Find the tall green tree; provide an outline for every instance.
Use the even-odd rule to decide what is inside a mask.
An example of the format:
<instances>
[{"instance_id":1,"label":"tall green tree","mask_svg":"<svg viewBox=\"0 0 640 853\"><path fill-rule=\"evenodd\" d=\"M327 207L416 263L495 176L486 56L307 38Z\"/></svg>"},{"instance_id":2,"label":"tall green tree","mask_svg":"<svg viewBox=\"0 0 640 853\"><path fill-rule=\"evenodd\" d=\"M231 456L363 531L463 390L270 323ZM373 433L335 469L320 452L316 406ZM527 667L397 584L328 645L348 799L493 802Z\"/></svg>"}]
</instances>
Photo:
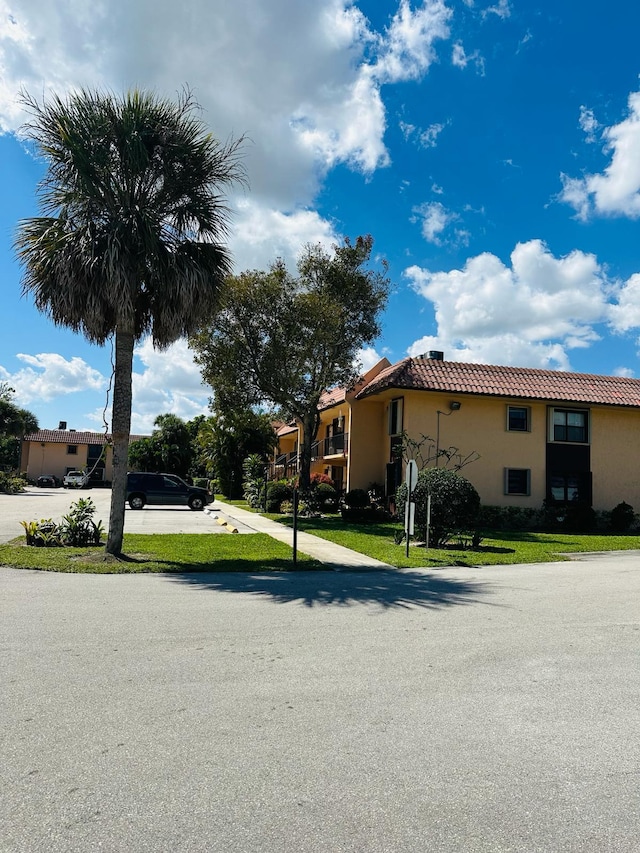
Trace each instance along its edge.
<instances>
[{"instance_id":1,"label":"tall green tree","mask_svg":"<svg viewBox=\"0 0 640 853\"><path fill-rule=\"evenodd\" d=\"M36 416L31 412L16 405L14 399L15 390L6 383L0 383L0 470L17 470L20 464L21 439L27 434L38 429L38 422Z\"/></svg>"},{"instance_id":2,"label":"tall green tree","mask_svg":"<svg viewBox=\"0 0 640 853\"><path fill-rule=\"evenodd\" d=\"M201 423L197 439L201 456L207 463L207 472L217 479L222 494L231 499L241 498L243 493L243 465L246 458L251 455L258 455L266 461L277 445L277 437L269 414L255 412L251 409L230 409L224 412L214 408L215 415Z\"/></svg>"},{"instance_id":3,"label":"tall green tree","mask_svg":"<svg viewBox=\"0 0 640 853\"><path fill-rule=\"evenodd\" d=\"M132 470L159 472L175 474L183 478L188 477L196 452L189 425L176 415L169 413L157 416L154 422L155 428L151 436L131 443L129 447L129 465Z\"/></svg>"},{"instance_id":4,"label":"tall green tree","mask_svg":"<svg viewBox=\"0 0 640 853\"><path fill-rule=\"evenodd\" d=\"M282 262L276 262L267 272L251 271L231 279L225 295L224 306L215 323L189 339L205 379L213 388L217 406L223 412L265 403L279 408L285 419L294 418L303 426L300 480L302 488L309 488L313 444L320 422L318 404L324 391L337 385L350 385L356 380L361 368L357 361L358 349L373 342L380 332L380 317L387 300L389 285L384 262L379 270L370 268L373 239L359 236L354 244L347 239L330 253L319 246L306 245L301 256L296 277L290 274Z\"/></svg>"},{"instance_id":5,"label":"tall green tree","mask_svg":"<svg viewBox=\"0 0 640 853\"><path fill-rule=\"evenodd\" d=\"M33 297L37 308L49 315L54 323L71 328L98 345L115 335L115 357L112 424L113 444L113 477L107 553L118 554L122 551L128 448L130 431L132 358L135 342L149 334L159 349L192 332L214 314L225 277L230 273L230 258L222 243L228 232L228 209L220 189L245 177L239 157L240 140L220 145L194 113L196 106L189 92L172 102L149 92L134 90L122 97L99 91L81 90L63 99L55 95L41 103L26 94L22 98L32 117L24 132L45 160L47 171L38 189L42 216L20 222L14 246L24 266L23 292Z\"/></svg>"}]
</instances>

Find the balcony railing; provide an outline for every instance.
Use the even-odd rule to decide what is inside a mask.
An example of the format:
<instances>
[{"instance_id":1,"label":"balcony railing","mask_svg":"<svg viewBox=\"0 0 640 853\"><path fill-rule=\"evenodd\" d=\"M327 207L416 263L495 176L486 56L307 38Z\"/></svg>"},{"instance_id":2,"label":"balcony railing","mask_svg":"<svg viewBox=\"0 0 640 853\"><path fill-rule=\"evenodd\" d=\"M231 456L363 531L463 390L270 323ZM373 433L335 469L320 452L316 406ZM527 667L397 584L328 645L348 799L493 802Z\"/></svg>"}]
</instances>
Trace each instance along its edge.
<instances>
[{"instance_id":1,"label":"balcony railing","mask_svg":"<svg viewBox=\"0 0 640 853\"><path fill-rule=\"evenodd\" d=\"M341 433L328 438L322 439L314 443L312 447L312 458L316 459L334 456L346 456L348 452L348 433Z\"/></svg>"},{"instance_id":2,"label":"balcony railing","mask_svg":"<svg viewBox=\"0 0 640 853\"><path fill-rule=\"evenodd\" d=\"M296 451L279 455L271 465L271 479L286 479L295 476L298 471L298 457Z\"/></svg>"}]
</instances>

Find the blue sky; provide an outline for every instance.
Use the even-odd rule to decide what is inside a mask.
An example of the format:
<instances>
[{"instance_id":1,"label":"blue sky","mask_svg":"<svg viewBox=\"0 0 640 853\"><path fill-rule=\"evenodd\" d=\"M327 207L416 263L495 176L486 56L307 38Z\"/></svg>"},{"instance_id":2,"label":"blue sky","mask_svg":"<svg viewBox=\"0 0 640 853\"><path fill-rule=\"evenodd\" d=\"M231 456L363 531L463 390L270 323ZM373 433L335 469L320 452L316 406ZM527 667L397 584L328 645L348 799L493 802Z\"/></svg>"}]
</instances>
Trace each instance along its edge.
<instances>
[{"instance_id":1,"label":"blue sky","mask_svg":"<svg viewBox=\"0 0 640 853\"><path fill-rule=\"evenodd\" d=\"M393 289L379 341L361 355L365 367L384 354L392 361L438 348L453 360L640 376L640 253L637 249L640 212L640 61L637 50L640 10L621 0L602 5L583 0L520 2L513 0L436 0L408 2L389 0L187 0L179 9L164 0L58 0L0 0L0 268L2 303L0 378L15 387L18 401L37 415L42 427L56 427L61 419L77 429L100 428L110 372L110 353L53 324L21 296L20 274L10 243L19 218L37 214L35 189L43 167L25 151L16 134L23 120L17 96L21 86L36 95L98 85L120 91L137 84L170 95L189 84L203 107L203 118L220 139L246 134L245 158L250 186L231 198L234 215L231 245L237 270L266 266L279 255L292 264L305 241L330 244L344 235L373 234L376 252L389 261ZM157 414L171 411L187 419L206 410L208 395L183 341L162 354L142 340L135 356L133 431L149 431Z\"/></svg>"}]
</instances>

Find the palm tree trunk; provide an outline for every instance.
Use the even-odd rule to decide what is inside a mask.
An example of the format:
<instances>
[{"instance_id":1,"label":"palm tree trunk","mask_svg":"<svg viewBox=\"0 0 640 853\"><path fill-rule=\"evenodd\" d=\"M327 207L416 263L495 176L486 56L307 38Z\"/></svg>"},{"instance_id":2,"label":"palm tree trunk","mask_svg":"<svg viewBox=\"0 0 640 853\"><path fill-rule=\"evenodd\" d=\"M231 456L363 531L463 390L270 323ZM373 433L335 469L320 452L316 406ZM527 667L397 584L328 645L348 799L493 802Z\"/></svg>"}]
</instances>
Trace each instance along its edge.
<instances>
[{"instance_id":1,"label":"palm tree trunk","mask_svg":"<svg viewBox=\"0 0 640 853\"><path fill-rule=\"evenodd\" d=\"M106 549L106 553L118 556L122 553L127 477L132 400L132 371L134 340L134 333L117 326L115 338L115 360L112 423L113 455L112 488L109 528Z\"/></svg>"}]
</instances>

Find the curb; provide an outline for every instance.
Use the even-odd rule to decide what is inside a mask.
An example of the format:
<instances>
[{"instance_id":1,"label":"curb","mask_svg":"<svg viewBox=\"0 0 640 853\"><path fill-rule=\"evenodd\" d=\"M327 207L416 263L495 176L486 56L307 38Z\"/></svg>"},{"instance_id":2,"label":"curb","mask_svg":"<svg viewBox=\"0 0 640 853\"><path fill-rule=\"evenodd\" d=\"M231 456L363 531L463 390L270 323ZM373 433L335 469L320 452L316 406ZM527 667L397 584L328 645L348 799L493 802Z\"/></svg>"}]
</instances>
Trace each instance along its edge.
<instances>
[{"instance_id":1,"label":"curb","mask_svg":"<svg viewBox=\"0 0 640 853\"><path fill-rule=\"evenodd\" d=\"M219 525L227 528L228 532L237 534L239 532L237 527L223 517L214 512L210 508L205 508L205 513L216 521Z\"/></svg>"}]
</instances>

